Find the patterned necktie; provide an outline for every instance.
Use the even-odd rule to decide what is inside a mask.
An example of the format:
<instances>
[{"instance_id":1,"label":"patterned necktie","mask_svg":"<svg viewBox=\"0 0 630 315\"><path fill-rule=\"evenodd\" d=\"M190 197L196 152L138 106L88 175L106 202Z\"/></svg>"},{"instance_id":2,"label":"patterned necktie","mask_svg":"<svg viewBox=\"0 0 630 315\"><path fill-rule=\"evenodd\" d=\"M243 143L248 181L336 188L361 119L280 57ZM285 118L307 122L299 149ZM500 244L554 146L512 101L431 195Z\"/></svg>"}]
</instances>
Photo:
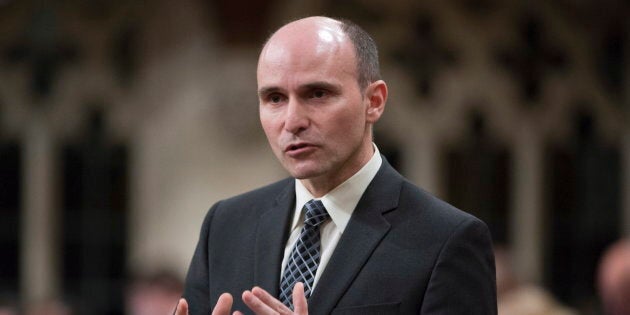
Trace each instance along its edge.
<instances>
[{"instance_id":1,"label":"patterned necktie","mask_svg":"<svg viewBox=\"0 0 630 315\"><path fill-rule=\"evenodd\" d=\"M301 230L299 237L292 250L283 274L280 285L280 301L293 310L292 292L294 285L298 282L303 282L305 291L305 296L308 298L311 294L315 276L320 260L320 231L319 227L324 221L328 219L329 215L321 201L313 199L307 202L302 210L306 210L305 217L304 226Z\"/></svg>"}]
</instances>

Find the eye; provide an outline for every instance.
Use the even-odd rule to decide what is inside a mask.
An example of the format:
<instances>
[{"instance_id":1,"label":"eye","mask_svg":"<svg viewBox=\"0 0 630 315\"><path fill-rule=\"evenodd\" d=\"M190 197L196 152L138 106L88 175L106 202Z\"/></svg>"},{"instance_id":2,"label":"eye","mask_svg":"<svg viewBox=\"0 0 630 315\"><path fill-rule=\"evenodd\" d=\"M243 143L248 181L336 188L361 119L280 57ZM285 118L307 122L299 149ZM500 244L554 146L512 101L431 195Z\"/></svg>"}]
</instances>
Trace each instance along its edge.
<instances>
[{"instance_id":1,"label":"eye","mask_svg":"<svg viewBox=\"0 0 630 315\"><path fill-rule=\"evenodd\" d=\"M273 94L269 95L268 99L270 103L280 103L283 99L282 95L278 94Z\"/></svg>"},{"instance_id":2,"label":"eye","mask_svg":"<svg viewBox=\"0 0 630 315\"><path fill-rule=\"evenodd\" d=\"M312 94L312 98L322 98L326 96L327 94L328 93L324 90L318 89L316 90L314 90Z\"/></svg>"}]
</instances>

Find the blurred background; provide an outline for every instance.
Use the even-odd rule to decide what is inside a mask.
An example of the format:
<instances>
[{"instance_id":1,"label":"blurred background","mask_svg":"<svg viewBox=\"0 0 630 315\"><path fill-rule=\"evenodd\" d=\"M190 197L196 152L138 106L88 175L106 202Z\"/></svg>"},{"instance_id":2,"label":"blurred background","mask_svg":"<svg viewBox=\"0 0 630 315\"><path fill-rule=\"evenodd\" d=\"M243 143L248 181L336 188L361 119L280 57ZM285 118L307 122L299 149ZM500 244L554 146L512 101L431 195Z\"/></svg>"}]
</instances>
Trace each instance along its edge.
<instances>
[{"instance_id":1,"label":"blurred background","mask_svg":"<svg viewBox=\"0 0 630 315\"><path fill-rule=\"evenodd\" d=\"M141 311L143 304L174 306L206 212L214 202L287 176L268 147L258 121L255 71L258 51L268 35L285 22L311 14L350 18L374 35L380 49L383 75L391 90L386 113L376 127L376 143L390 162L412 182L488 222L497 246L500 300L519 287L535 288L532 300L511 297L527 306L545 302L562 310L525 313L512 309L501 314L604 314L598 283L598 266L605 249L630 232L630 3L622 0L563 0L549 1L451 0L447 1L379 0L260 0L242 1L220 0L141 1L121 0L0 0L0 314L160 314L157 309Z\"/></svg>"}]
</instances>

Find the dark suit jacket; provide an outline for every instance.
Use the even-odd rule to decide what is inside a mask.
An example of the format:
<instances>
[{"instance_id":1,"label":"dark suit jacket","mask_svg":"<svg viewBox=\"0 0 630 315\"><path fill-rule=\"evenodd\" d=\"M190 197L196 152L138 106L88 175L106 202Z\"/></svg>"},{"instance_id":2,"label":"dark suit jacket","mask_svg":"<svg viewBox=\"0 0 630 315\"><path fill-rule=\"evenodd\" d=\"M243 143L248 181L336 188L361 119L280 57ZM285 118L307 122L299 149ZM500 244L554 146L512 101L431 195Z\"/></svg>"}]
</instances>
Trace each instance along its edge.
<instances>
[{"instance_id":1,"label":"dark suit jacket","mask_svg":"<svg viewBox=\"0 0 630 315\"><path fill-rule=\"evenodd\" d=\"M411 184L392 168L384 158L383 164L359 202L308 303L310 314L470 314L489 315L496 314L496 294L494 260L490 236L486 225L475 217L460 211ZM249 313L241 298L242 292L258 285L277 297L283 254L295 201L294 179L290 178L250 192L216 203L209 211L203 223L199 241L187 275L184 297L189 301L190 315L208 315L222 292L230 292L234 297L234 308Z\"/></svg>"}]
</instances>

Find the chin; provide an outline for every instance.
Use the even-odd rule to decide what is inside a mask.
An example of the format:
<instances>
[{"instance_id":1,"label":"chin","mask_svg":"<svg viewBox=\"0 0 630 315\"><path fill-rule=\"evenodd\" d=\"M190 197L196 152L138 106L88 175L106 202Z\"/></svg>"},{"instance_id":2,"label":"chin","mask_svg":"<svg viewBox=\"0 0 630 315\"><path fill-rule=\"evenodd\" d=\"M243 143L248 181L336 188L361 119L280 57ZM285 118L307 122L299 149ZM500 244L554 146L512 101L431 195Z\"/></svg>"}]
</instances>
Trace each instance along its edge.
<instances>
[{"instance_id":1,"label":"chin","mask_svg":"<svg viewBox=\"0 0 630 315\"><path fill-rule=\"evenodd\" d=\"M292 177L299 179L307 179L319 176L322 172L317 168L309 167L290 166L285 168L288 170Z\"/></svg>"},{"instance_id":2,"label":"chin","mask_svg":"<svg viewBox=\"0 0 630 315\"><path fill-rule=\"evenodd\" d=\"M312 178L317 176L319 174L312 172L290 172L291 176L297 179L301 179L300 180Z\"/></svg>"}]
</instances>

